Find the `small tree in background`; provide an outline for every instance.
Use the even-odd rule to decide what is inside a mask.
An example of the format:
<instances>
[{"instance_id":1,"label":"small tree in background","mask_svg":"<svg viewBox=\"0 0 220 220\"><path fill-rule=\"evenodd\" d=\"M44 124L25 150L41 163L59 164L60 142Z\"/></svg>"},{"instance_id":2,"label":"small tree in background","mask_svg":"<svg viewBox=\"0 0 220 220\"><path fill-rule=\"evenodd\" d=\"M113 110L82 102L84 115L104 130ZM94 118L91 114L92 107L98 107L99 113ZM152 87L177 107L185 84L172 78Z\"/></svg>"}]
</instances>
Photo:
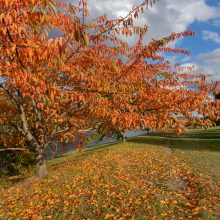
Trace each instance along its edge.
<instances>
[{"instance_id":1,"label":"small tree in background","mask_svg":"<svg viewBox=\"0 0 220 220\"><path fill-rule=\"evenodd\" d=\"M216 82L216 88L214 93L215 99L215 104L214 102L215 109L214 114L215 112L214 116L216 117L213 117L215 121L216 126L217 125L220 125L220 88L219 90L217 85L218 85Z\"/></svg>"}]
</instances>

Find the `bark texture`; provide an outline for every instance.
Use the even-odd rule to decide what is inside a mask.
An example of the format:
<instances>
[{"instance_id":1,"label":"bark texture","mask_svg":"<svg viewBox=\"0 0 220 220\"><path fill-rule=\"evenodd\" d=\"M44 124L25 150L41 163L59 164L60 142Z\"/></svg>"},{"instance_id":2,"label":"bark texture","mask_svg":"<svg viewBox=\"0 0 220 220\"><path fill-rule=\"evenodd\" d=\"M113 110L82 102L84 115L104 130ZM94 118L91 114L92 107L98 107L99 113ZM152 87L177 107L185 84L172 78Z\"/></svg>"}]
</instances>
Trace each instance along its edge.
<instances>
[{"instance_id":1,"label":"bark texture","mask_svg":"<svg viewBox=\"0 0 220 220\"><path fill-rule=\"evenodd\" d=\"M48 174L46 166L46 161L44 153L44 150L41 146L40 149L37 149L36 154L36 176L40 177L41 178L47 177L48 175Z\"/></svg>"},{"instance_id":2,"label":"bark texture","mask_svg":"<svg viewBox=\"0 0 220 220\"><path fill-rule=\"evenodd\" d=\"M36 167L36 176L43 178L47 176L48 174L46 167L45 153L45 149L43 144L41 144L41 141L37 140L35 136L32 133L29 127L23 104L23 102L21 94L18 92L19 97L18 102L18 106L20 113L20 117L22 124L22 128L20 128L21 131L26 138L30 143L33 148L35 149ZM42 133L41 136L43 136L43 133L41 132Z\"/></svg>"}]
</instances>

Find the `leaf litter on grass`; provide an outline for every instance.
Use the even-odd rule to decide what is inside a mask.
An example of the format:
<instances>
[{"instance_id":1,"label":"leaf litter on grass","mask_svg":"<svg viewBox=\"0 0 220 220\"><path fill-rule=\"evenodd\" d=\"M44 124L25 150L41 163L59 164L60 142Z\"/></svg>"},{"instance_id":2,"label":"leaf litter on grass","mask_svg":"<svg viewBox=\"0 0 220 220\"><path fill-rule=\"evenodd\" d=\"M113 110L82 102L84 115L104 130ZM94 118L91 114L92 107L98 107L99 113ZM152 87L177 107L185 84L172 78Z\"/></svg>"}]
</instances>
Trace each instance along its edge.
<instances>
[{"instance_id":1,"label":"leaf litter on grass","mask_svg":"<svg viewBox=\"0 0 220 220\"><path fill-rule=\"evenodd\" d=\"M167 148L163 147L150 146L146 147L146 144L123 143L113 148L100 151L94 151L86 155L71 158L59 164L50 165L50 170L51 174L49 178L40 180L38 179L22 184L15 185L7 189L1 189L0 214L0 219L219 219L220 216L218 212L219 204L219 196L218 186L201 173L195 171L189 166L188 162L178 155L171 154Z\"/></svg>"}]
</instances>

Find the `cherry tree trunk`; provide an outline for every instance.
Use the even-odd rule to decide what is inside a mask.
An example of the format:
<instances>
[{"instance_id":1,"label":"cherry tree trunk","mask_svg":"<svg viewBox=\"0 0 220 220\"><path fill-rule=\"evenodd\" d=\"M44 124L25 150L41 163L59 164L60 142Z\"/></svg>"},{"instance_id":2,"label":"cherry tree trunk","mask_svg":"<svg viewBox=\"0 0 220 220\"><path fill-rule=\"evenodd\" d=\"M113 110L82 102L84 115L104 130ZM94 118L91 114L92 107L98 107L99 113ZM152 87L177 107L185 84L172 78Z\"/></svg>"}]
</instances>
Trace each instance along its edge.
<instances>
[{"instance_id":1,"label":"cherry tree trunk","mask_svg":"<svg viewBox=\"0 0 220 220\"><path fill-rule=\"evenodd\" d=\"M122 141L125 142L126 142L126 138L124 134L122 136Z\"/></svg>"},{"instance_id":2,"label":"cherry tree trunk","mask_svg":"<svg viewBox=\"0 0 220 220\"><path fill-rule=\"evenodd\" d=\"M45 154L44 152L44 148L40 146L39 145L37 150L36 148L36 156L35 154L36 160L36 176L40 177L41 178L47 177L48 175L46 164Z\"/></svg>"},{"instance_id":3,"label":"cherry tree trunk","mask_svg":"<svg viewBox=\"0 0 220 220\"><path fill-rule=\"evenodd\" d=\"M42 145L40 140L39 142L40 136L42 139L43 134L43 130L41 128L40 133L38 139L33 135L29 127L29 126L25 110L23 102L23 97L19 90L18 92L18 104L21 122L22 122L22 128L18 127L19 130L24 134L26 138L30 143L35 150L36 166L36 176L43 178L47 176L48 175L46 167L45 153L45 149L43 143ZM35 110L37 111L35 104L34 106ZM38 112L36 114L39 118Z\"/></svg>"}]
</instances>

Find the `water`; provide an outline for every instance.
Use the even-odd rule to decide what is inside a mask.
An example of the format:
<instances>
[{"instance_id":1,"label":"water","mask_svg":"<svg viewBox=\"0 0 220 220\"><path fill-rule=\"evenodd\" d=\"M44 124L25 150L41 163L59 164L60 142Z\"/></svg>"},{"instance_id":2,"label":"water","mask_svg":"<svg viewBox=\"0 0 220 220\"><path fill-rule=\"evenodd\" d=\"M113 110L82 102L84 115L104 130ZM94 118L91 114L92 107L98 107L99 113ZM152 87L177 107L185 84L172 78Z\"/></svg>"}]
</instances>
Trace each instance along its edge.
<instances>
[{"instance_id":1,"label":"water","mask_svg":"<svg viewBox=\"0 0 220 220\"><path fill-rule=\"evenodd\" d=\"M73 142L70 144L65 145L67 146L63 146L57 142L58 143L54 143L51 147L50 145L46 150L46 159L50 159L59 157L70 152L75 149L76 149L75 145L77 144ZM88 148L99 145L106 144L116 141L116 138L106 136L101 140L97 140L99 139L94 140L88 144L87 144L84 146ZM125 137L128 138L145 134L149 133L147 132L149 131L135 130L133 131L128 131L124 133ZM88 136L92 134L92 132L90 132L86 135Z\"/></svg>"}]
</instances>

